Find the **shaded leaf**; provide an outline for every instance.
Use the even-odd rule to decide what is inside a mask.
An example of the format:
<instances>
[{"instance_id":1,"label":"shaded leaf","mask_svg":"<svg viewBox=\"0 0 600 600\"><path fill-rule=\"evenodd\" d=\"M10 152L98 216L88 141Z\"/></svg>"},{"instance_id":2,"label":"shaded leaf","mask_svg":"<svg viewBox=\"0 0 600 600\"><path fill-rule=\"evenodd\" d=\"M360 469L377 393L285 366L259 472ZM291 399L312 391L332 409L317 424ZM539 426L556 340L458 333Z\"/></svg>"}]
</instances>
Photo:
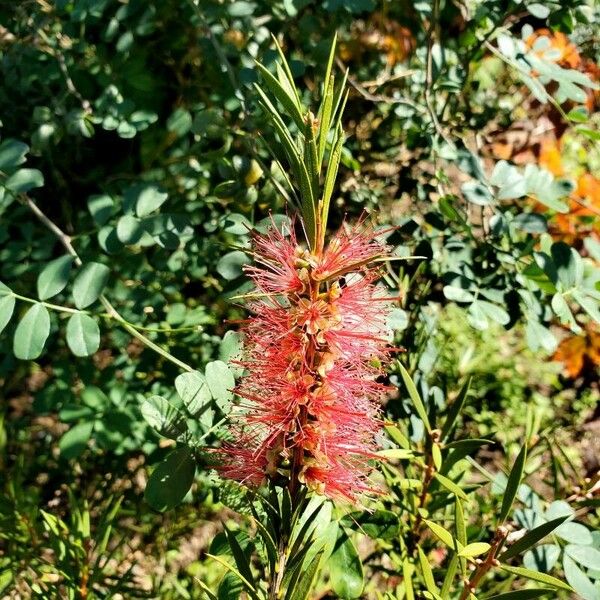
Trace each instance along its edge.
<instances>
[{"instance_id":1,"label":"shaded leaf","mask_svg":"<svg viewBox=\"0 0 600 600\"><path fill-rule=\"evenodd\" d=\"M50 316L47 309L42 304L36 303L28 309L24 316L19 323L14 333L13 350L16 357L23 360L32 360L38 358L41 354L50 332Z\"/></svg>"},{"instance_id":2,"label":"shaded leaf","mask_svg":"<svg viewBox=\"0 0 600 600\"><path fill-rule=\"evenodd\" d=\"M98 350L100 343L100 332L99 327L95 319L88 315L83 313L75 313L69 319L66 330L66 337L67 343L70 349L76 356L83 357L93 354Z\"/></svg>"}]
</instances>

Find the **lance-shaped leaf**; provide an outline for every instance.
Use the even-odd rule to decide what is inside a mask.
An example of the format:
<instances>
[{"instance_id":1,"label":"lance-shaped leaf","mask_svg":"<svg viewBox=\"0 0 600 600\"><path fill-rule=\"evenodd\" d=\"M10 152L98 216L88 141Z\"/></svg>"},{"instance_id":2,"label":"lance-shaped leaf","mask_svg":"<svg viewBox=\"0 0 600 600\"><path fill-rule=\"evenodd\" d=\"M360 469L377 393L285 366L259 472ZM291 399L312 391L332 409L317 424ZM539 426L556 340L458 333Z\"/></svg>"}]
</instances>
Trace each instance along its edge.
<instances>
[{"instance_id":1,"label":"lance-shaped leaf","mask_svg":"<svg viewBox=\"0 0 600 600\"><path fill-rule=\"evenodd\" d=\"M336 136L331 151L325 177L325 181L323 191L323 195L320 206L322 227L325 230L327 222L332 194L339 167L344 141L344 133L340 124L336 129Z\"/></svg>"},{"instance_id":2,"label":"lance-shaped leaf","mask_svg":"<svg viewBox=\"0 0 600 600\"><path fill-rule=\"evenodd\" d=\"M489 600L528 600L545 596L551 593L555 594L554 589L531 589L514 591L492 596L487 599Z\"/></svg>"},{"instance_id":3,"label":"lance-shaped leaf","mask_svg":"<svg viewBox=\"0 0 600 600\"><path fill-rule=\"evenodd\" d=\"M224 529L228 542L230 548L238 570L245 580L251 584L252 588L256 587L255 581L252 573L249 559L237 539L234 533L225 526Z\"/></svg>"},{"instance_id":4,"label":"lance-shaped leaf","mask_svg":"<svg viewBox=\"0 0 600 600\"><path fill-rule=\"evenodd\" d=\"M519 452L519 453L511 470L504 493L499 518L499 523L502 524L506 519L511 509L523 476L527 455L527 440Z\"/></svg>"},{"instance_id":5,"label":"lance-shaped leaf","mask_svg":"<svg viewBox=\"0 0 600 600\"><path fill-rule=\"evenodd\" d=\"M317 198L319 193L319 176L318 153L315 135L315 123L314 116L310 111L306 117L306 121L303 128L304 134L304 161L309 177L309 181L311 188L313 201Z\"/></svg>"},{"instance_id":6,"label":"lance-shaped leaf","mask_svg":"<svg viewBox=\"0 0 600 600\"><path fill-rule=\"evenodd\" d=\"M427 591L432 595L435 600L442 600L439 594L439 589L435 582L433 573L429 559L419 545L417 548L418 552L418 557L422 575Z\"/></svg>"},{"instance_id":7,"label":"lance-shaped leaf","mask_svg":"<svg viewBox=\"0 0 600 600\"><path fill-rule=\"evenodd\" d=\"M319 113L320 127L318 141L319 170L323 159L326 145L327 138L333 115L333 106L335 82L335 78L332 74L332 70L335 53L337 38L337 31L332 42L329 56L324 80L323 93Z\"/></svg>"},{"instance_id":8,"label":"lance-shaped leaf","mask_svg":"<svg viewBox=\"0 0 600 600\"><path fill-rule=\"evenodd\" d=\"M445 489L449 491L457 497L466 500L468 499L466 493L454 482L448 478L444 476L439 473L435 473L434 477Z\"/></svg>"},{"instance_id":9,"label":"lance-shaped leaf","mask_svg":"<svg viewBox=\"0 0 600 600\"><path fill-rule=\"evenodd\" d=\"M431 433L432 429L425 407L413 381L403 365L399 363L402 378L417 413L419 417L423 422L428 432Z\"/></svg>"},{"instance_id":10,"label":"lance-shaped leaf","mask_svg":"<svg viewBox=\"0 0 600 600\"><path fill-rule=\"evenodd\" d=\"M531 570L520 567L513 567L504 565L500 565L501 569L509 573L539 582L557 589L563 589L569 591L573 591L570 585L556 578L541 572Z\"/></svg>"},{"instance_id":11,"label":"lance-shaped leaf","mask_svg":"<svg viewBox=\"0 0 600 600\"><path fill-rule=\"evenodd\" d=\"M454 538L450 532L440 525L434 522L424 519L423 521L428 528L433 532L436 537L452 550L455 550L460 552L463 550L463 546L458 540Z\"/></svg>"},{"instance_id":12,"label":"lance-shaped leaf","mask_svg":"<svg viewBox=\"0 0 600 600\"><path fill-rule=\"evenodd\" d=\"M211 558L212 558L218 562L223 566L230 572L234 574L243 584L249 596L254 600L261 600L256 591L256 590L248 580L243 577L240 572L227 562L227 561L220 557L212 554L206 554Z\"/></svg>"},{"instance_id":13,"label":"lance-shaped leaf","mask_svg":"<svg viewBox=\"0 0 600 600\"><path fill-rule=\"evenodd\" d=\"M457 396L449 408L448 413L441 432L441 439L444 440L448 437L454 427L466 399L469 389L471 381L470 376L460 389L460 390Z\"/></svg>"},{"instance_id":14,"label":"lance-shaped leaf","mask_svg":"<svg viewBox=\"0 0 600 600\"><path fill-rule=\"evenodd\" d=\"M283 106L287 113L301 130L304 126L304 120L296 98L289 94L280 81L265 67L257 61L256 65L260 72L264 82L268 89Z\"/></svg>"},{"instance_id":15,"label":"lance-shaped leaf","mask_svg":"<svg viewBox=\"0 0 600 600\"><path fill-rule=\"evenodd\" d=\"M316 219L315 204L312 187L307 169L305 164L298 152L289 132L277 110L259 86L254 85L261 99L261 104L268 115L275 129L279 136L289 161L293 172L296 179L301 198L301 210L306 230L309 243L314 246L316 229L315 227Z\"/></svg>"},{"instance_id":16,"label":"lance-shaped leaf","mask_svg":"<svg viewBox=\"0 0 600 600\"><path fill-rule=\"evenodd\" d=\"M281 65L286 76L289 87L293 90L296 100L297 105L300 106L300 99L298 91L294 83L294 78L284 53L275 36L272 34L272 38L276 47L280 60Z\"/></svg>"},{"instance_id":17,"label":"lance-shaped leaf","mask_svg":"<svg viewBox=\"0 0 600 600\"><path fill-rule=\"evenodd\" d=\"M289 587L286 593L285 600L305 600L308 598L313 586L320 564L323 553L319 551L313 558L307 567L301 573L294 585Z\"/></svg>"},{"instance_id":18,"label":"lance-shaped leaf","mask_svg":"<svg viewBox=\"0 0 600 600\"><path fill-rule=\"evenodd\" d=\"M552 520L532 529L508 548L498 559L502 561L505 561L524 552L551 533L565 521L570 518L569 515L565 515Z\"/></svg>"}]
</instances>

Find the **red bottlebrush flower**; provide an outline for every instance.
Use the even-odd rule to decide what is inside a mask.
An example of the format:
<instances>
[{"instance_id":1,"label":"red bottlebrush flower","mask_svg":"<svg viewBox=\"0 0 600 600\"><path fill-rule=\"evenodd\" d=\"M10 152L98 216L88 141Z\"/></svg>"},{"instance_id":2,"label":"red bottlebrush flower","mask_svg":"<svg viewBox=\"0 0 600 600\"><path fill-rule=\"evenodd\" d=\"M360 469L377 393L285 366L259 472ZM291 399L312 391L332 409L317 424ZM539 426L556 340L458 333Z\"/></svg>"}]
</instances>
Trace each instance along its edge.
<instances>
[{"instance_id":1,"label":"red bottlebrush flower","mask_svg":"<svg viewBox=\"0 0 600 600\"><path fill-rule=\"evenodd\" d=\"M334 498L355 501L358 495L372 489L368 481L369 462L375 455L374 437L379 427L377 402L385 393L386 387L377 381L389 351L386 335L386 320L390 304L377 287L378 268L372 266L373 260L385 256L387 248L377 240L374 230L363 223L352 229L341 229L324 250L314 254L300 247L292 233L288 238L272 227L266 235L253 235L255 264L245 270L256 286L256 300L249 305L252 315L244 325L245 351L240 364L247 372L235 391L241 398L240 413L232 433L234 440L223 452L224 464L220 469L222 475L252 485L259 485L270 477L289 477L291 487L298 483Z\"/></svg>"}]
</instances>

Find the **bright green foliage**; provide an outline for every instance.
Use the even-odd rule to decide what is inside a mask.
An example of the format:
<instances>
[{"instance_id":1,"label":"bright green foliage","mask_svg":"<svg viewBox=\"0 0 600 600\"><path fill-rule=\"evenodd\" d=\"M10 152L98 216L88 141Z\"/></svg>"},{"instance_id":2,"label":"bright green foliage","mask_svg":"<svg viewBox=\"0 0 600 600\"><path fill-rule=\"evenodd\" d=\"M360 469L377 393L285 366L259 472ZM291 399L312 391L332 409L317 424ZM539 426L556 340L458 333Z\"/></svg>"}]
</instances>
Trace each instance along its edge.
<instances>
[{"instance_id":1,"label":"bright green foliage","mask_svg":"<svg viewBox=\"0 0 600 600\"><path fill-rule=\"evenodd\" d=\"M558 367L546 361L564 335L586 333L600 322L600 258L593 211L584 215L573 238L555 237L556 219L571 214L579 169L599 172L598 116L588 109L599 83L585 70L558 60L552 34L565 32L585 62L599 64L597 6L584 0L399 2L390 0L129 0L58 0L4 3L0 10L0 420L0 595L40 598L228 598L255 598L295 600L330 597L396 600L423 598L450 600L541 598L600 598L597 478L585 444L594 436L597 369L587 358L577 382L562 380ZM236 323L244 317L251 234L300 212L314 247L346 219L354 222L365 212L381 227L396 259L383 265L383 283L399 301L390 317L395 346L407 349L389 369L390 398L381 411L387 435L374 466L377 494L361 507L334 506L315 495L291 499L280 486L257 494L217 479L208 447L227 442L224 426L231 408L241 408L234 392L242 343ZM568 131L568 149L580 163L558 175L517 155L537 152L539 131ZM516 130L533 139L507 156L494 153L496 134L514 136Z\"/></svg>"}]
</instances>

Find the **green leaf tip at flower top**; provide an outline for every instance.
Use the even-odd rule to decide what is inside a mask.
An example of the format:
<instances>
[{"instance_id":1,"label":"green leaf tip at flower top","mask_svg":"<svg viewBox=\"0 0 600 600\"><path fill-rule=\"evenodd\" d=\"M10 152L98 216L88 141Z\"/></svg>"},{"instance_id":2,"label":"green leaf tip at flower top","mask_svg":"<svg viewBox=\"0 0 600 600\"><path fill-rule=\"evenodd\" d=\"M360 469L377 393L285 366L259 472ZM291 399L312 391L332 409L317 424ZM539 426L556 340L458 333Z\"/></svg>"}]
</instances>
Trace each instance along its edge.
<instances>
[{"instance_id":1,"label":"green leaf tip at flower top","mask_svg":"<svg viewBox=\"0 0 600 600\"><path fill-rule=\"evenodd\" d=\"M271 73L263 64L256 63L265 87L255 84L261 106L278 136L291 171L291 183L300 195L296 207L301 214L308 245L312 251L323 251L329 210L345 138L341 121L347 98L346 84L347 72L338 86L333 71L337 38L336 33L331 44L319 106L316 114L302 104L300 94L294 82L291 70L282 48L274 37L279 60L276 66L276 74ZM295 132L286 124L286 117L295 125ZM281 168L285 172L278 159L275 159Z\"/></svg>"}]
</instances>

